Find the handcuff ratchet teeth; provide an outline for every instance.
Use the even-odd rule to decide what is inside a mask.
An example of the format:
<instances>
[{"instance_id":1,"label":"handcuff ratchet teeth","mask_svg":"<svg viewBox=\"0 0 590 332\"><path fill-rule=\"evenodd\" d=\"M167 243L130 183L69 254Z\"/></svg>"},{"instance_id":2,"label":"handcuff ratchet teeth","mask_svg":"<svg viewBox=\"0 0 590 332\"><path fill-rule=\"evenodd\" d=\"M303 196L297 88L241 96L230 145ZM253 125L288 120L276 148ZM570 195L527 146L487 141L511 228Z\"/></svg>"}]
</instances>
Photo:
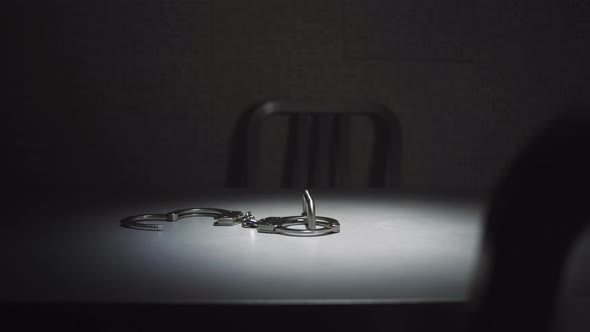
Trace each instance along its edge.
<instances>
[{"instance_id":1,"label":"handcuff ratchet teeth","mask_svg":"<svg viewBox=\"0 0 590 332\"><path fill-rule=\"evenodd\" d=\"M157 223L149 223L149 221L157 221L174 222L184 218L203 216L209 216L214 218L214 226L232 226L241 224L243 228L256 228L259 233L273 233L285 235L306 237L324 235L332 233L338 233L340 230L340 224L336 219L320 216L316 216L315 208L315 204L308 190L305 190L303 197L303 213L299 216L277 217L269 217L258 220L249 212L244 213L240 211L229 210L214 208L191 208L178 210L163 214L146 214L127 217L120 221L121 226L134 229L156 231L161 231L164 225ZM304 228L294 228L298 226L304 226Z\"/></svg>"}]
</instances>

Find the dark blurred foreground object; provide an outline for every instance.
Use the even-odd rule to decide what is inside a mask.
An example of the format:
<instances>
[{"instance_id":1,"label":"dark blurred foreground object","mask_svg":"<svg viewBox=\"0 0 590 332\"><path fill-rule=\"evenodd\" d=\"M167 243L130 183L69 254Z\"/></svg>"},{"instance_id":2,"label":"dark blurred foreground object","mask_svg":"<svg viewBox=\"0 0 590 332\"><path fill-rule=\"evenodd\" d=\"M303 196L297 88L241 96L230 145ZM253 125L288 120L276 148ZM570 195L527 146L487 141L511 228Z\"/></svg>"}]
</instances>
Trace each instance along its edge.
<instances>
[{"instance_id":1,"label":"dark blurred foreground object","mask_svg":"<svg viewBox=\"0 0 590 332\"><path fill-rule=\"evenodd\" d=\"M352 120L362 117L370 119L375 137L369 166L368 187L398 187L400 180L401 146L401 130L397 116L383 105L365 101L339 101L335 102L317 101L272 100L265 102L245 113L239 121L234 137L234 145L232 149L228 180L228 187L260 187L261 167L266 161L264 157L265 151L261 151L261 132L265 120L272 116L288 116L287 135L280 186L285 188L332 187L350 186L351 158L351 142L356 138L351 136L350 128Z\"/></svg>"},{"instance_id":2,"label":"dark blurred foreground object","mask_svg":"<svg viewBox=\"0 0 590 332\"><path fill-rule=\"evenodd\" d=\"M479 311L476 331L547 331L551 328L562 274L570 250L590 218L590 109L575 108L557 118L535 138L513 162L493 194L487 211L480 274L482 278L477 286Z\"/></svg>"}]
</instances>

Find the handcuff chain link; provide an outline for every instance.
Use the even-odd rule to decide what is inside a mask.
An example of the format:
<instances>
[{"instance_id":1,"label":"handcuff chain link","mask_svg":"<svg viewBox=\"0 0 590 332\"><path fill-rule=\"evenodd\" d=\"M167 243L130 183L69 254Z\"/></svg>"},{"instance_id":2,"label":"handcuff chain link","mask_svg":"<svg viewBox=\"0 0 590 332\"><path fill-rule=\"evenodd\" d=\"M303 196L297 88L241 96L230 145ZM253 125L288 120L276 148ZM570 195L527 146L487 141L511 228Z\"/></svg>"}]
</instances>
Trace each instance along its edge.
<instances>
[{"instance_id":1,"label":"handcuff chain link","mask_svg":"<svg viewBox=\"0 0 590 332\"><path fill-rule=\"evenodd\" d=\"M257 228L257 221L250 211L247 211L241 218L241 226L244 228Z\"/></svg>"}]
</instances>

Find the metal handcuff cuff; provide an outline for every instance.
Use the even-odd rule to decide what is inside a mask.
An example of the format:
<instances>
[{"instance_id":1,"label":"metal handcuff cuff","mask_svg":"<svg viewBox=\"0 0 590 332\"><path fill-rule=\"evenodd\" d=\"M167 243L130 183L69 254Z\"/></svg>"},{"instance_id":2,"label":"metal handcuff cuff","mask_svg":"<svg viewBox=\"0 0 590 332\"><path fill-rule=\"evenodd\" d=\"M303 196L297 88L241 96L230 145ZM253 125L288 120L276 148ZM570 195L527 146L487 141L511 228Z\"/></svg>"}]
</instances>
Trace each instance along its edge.
<instances>
[{"instance_id":1,"label":"metal handcuff cuff","mask_svg":"<svg viewBox=\"0 0 590 332\"><path fill-rule=\"evenodd\" d=\"M303 212L301 216L276 217L269 217L258 220L249 212L244 213L240 211L236 211L214 208L191 208L178 210L163 214L146 214L127 217L120 221L121 226L134 229L156 231L162 231L163 224L149 223L144 223L151 221L159 221L174 222L187 217L210 216L214 218L214 226L232 226L241 224L243 228L256 228L259 233L273 233L292 236L318 236L333 233L338 233L340 230L340 225L337 220L329 217L316 216L315 210L316 210L315 204L308 190L305 190L303 197ZM295 226L305 226L305 229L297 228L292 228Z\"/></svg>"}]
</instances>

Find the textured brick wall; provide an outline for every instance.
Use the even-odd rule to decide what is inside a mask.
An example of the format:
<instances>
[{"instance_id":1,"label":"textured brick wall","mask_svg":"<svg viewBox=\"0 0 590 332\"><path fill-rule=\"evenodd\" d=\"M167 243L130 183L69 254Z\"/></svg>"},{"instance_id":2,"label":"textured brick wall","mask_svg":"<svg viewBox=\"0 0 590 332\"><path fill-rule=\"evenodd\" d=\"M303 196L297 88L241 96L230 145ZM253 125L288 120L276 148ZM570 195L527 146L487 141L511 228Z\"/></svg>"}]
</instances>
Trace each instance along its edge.
<instances>
[{"instance_id":1,"label":"textured brick wall","mask_svg":"<svg viewBox=\"0 0 590 332\"><path fill-rule=\"evenodd\" d=\"M406 188L488 190L506 162L533 132L571 101L588 100L590 84L589 48L590 20L588 5L583 1L504 1L370 0L285 1L277 0L233 1L146 0L142 1L24 1L24 108L16 114L15 138L19 152L18 170L31 182L58 183L177 185L223 186L229 141L237 116L253 103L271 97L312 98L366 98L385 104L399 115L404 133L403 183Z\"/></svg>"}]
</instances>

